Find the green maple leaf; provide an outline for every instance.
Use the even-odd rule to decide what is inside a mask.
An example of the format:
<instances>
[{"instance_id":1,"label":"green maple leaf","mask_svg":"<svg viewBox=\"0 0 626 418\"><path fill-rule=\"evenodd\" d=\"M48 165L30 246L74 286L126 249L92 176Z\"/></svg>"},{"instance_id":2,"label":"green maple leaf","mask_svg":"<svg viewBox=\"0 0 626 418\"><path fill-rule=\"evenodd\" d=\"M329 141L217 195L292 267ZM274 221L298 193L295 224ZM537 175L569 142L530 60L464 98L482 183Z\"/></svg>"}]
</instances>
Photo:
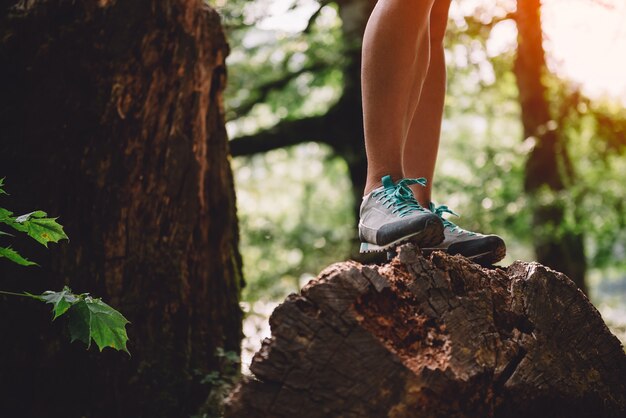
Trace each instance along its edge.
<instances>
[{"instance_id":1,"label":"green maple leaf","mask_svg":"<svg viewBox=\"0 0 626 418\"><path fill-rule=\"evenodd\" d=\"M30 261L22 256L16 251L9 247L0 247L0 258L6 258L20 265L24 266L28 266L37 265L37 263ZM10 235L8 234L3 234L4 235Z\"/></svg>"},{"instance_id":2,"label":"green maple leaf","mask_svg":"<svg viewBox=\"0 0 626 418\"><path fill-rule=\"evenodd\" d=\"M80 296L74 295L69 287L65 286L63 290L58 292L47 291L40 295L30 295L39 300L53 305L53 320L67 312L69 308L80 301Z\"/></svg>"},{"instance_id":3,"label":"green maple leaf","mask_svg":"<svg viewBox=\"0 0 626 418\"><path fill-rule=\"evenodd\" d=\"M6 223L9 224L13 222L13 220L11 217L13 214L14 213L4 208L1 208L0 206L0 222Z\"/></svg>"},{"instance_id":4,"label":"green maple leaf","mask_svg":"<svg viewBox=\"0 0 626 418\"><path fill-rule=\"evenodd\" d=\"M14 222L8 223L14 228L19 231L27 233L27 234L38 242L47 247L48 243L52 242L56 243L63 239L68 239L61 225L56 222L56 218L46 218L47 214L42 211L36 211L22 215L14 219Z\"/></svg>"},{"instance_id":5,"label":"green maple leaf","mask_svg":"<svg viewBox=\"0 0 626 418\"><path fill-rule=\"evenodd\" d=\"M69 328L72 341L79 340L84 342L89 348L92 340L96 343L100 351L107 347L109 347L129 353L127 349L127 345L128 338L125 327L129 322L123 315L99 299L87 296L69 308Z\"/></svg>"},{"instance_id":6,"label":"green maple leaf","mask_svg":"<svg viewBox=\"0 0 626 418\"><path fill-rule=\"evenodd\" d=\"M43 218L47 216L47 213L43 211L37 210L39 211L34 211L17 217L15 218L15 222L22 223L24 223L32 218Z\"/></svg>"},{"instance_id":7,"label":"green maple leaf","mask_svg":"<svg viewBox=\"0 0 626 418\"><path fill-rule=\"evenodd\" d=\"M90 322L91 315L85 302L73 305L69 313L68 326L71 342L78 340L81 341L87 345L87 349L89 349L91 345Z\"/></svg>"},{"instance_id":8,"label":"green maple leaf","mask_svg":"<svg viewBox=\"0 0 626 418\"><path fill-rule=\"evenodd\" d=\"M63 290L58 292L47 291L40 295L25 294L35 299L53 305L53 320L67 313L68 321L68 326L71 342L78 340L86 344L89 349L93 340L101 352L106 346L128 353L127 344L128 338L125 327L129 322L123 315L100 299L91 297L87 293L75 295L66 285Z\"/></svg>"},{"instance_id":9,"label":"green maple leaf","mask_svg":"<svg viewBox=\"0 0 626 418\"><path fill-rule=\"evenodd\" d=\"M92 340L96 342L100 350L109 347L129 353L127 347L128 337L126 331L126 326L129 322L123 315L99 299L91 297L87 293L78 295L73 293L69 287L65 286L60 292L47 291L39 295L1 291L0 293L19 296L23 295L52 305L53 321L67 313L71 341L81 340L90 348ZM12 211L0 207L0 223L7 225L20 232L25 233L38 242L47 247L49 242L56 243L63 239L68 239L61 225L56 222L56 218L48 218L46 212L38 210L14 218ZM10 247L0 247L0 258L5 258L24 266L37 265L21 255ZM4 178L0 178L0 195L7 194L4 190ZM5 232L0 231L0 236L13 236Z\"/></svg>"}]
</instances>

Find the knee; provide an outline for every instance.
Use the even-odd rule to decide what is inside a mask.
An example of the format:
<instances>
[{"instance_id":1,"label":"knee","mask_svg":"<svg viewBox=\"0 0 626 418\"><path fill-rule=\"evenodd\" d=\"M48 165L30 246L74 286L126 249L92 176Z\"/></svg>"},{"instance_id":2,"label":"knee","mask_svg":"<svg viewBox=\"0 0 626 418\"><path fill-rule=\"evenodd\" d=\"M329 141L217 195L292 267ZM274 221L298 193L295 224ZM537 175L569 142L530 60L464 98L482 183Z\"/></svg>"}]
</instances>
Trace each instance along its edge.
<instances>
[{"instance_id":1,"label":"knee","mask_svg":"<svg viewBox=\"0 0 626 418\"><path fill-rule=\"evenodd\" d=\"M439 0L378 0L378 2L395 8L402 11L407 17L412 16L423 17L427 20L434 6Z\"/></svg>"}]
</instances>

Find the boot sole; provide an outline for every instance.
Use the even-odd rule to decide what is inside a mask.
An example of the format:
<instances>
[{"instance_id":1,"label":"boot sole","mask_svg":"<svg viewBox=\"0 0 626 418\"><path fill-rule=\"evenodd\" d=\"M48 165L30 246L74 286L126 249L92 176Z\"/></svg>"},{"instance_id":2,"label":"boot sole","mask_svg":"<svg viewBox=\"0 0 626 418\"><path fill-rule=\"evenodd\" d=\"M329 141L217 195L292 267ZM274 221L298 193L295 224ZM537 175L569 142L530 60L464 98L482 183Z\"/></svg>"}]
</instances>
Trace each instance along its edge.
<instances>
[{"instance_id":1,"label":"boot sole","mask_svg":"<svg viewBox=\"0 0 626 418\"><path fill-rule=\"evenodd\" d=\"M478 264L485 266L492 265L502 260L506 255L506 246L497 246L494 250L471 256L467 258Z\"/></svg>"},{"instance_id":2,"label":"boot sole","mask_svg":"<svg viewBox=\"0 0 626 418\"><path fill-rule=\"evenodd\" d=\"M444 240L444 230L443 225L439 222L435 222L428 220L423 230L413 234L402 237L397 240L382 246L370 243L361 242L360 253L366 253L385 252L405 243L412 243L416 245L420 248L439 244Z\"/></svg>"},{"instance_id":3,"label":"boot sole","mask_svg":"<svg viewBox=\"0 0 626 418\"><path fill-rule=\"evenodd\" d=\"M466 256L461 253L455 254L453 255L461 255L474 262L483 266L487 266L492 265L502 260L506 255L506 245L500 245L490 250L477 254ZM440 251L447 252L447 248L429 248L424 250L424 254L428 256L435 251Z\"/></svg>"}]
</instances>

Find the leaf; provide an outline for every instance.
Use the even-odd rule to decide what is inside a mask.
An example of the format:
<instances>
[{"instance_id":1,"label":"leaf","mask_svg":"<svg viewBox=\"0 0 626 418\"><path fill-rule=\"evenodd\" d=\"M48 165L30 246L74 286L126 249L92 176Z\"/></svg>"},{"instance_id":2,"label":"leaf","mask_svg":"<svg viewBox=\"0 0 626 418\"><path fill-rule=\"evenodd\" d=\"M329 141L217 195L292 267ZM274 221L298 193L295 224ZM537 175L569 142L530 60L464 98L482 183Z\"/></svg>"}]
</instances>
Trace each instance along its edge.
<instances>
[{"instance_id":1,"label":"leaf","mask_svg":"<svg viewBox=\"0 0 626 418\"><path fill-rule=\"evenodd\" d=\"M0 195L7 195L7 194L3 188L5 184L4 183L5 178L0 178Z\"/></svg>"},{"instance_id":2,"label":"leaf","mask_svg":"<svg viewBox=\"0 0 626 418\"><path fill-rule=\"evenodd\" d=\"M98 346L101 352L106 347L111 347L118 350L122 350L128 353L126 345L128 339L125 327L129 322L123 315L99 299L87 297L85 301L91 313L90 332L91 336Z\"/></svg>"},{"instance_id":3,"label":"leaf","mask_svg":"<svg viewBox=\"0 0 626 418\"><path fill-rule=\"evenodd\" d=\"M67 313L69 330L71 342L78 340L86 344L88 350L91 346L91 341L95 341L101 352L106 346L128 353L127 344L128 338L125 327L129 322L122 314L105 303L100 299L91 297L88 293L80 294L74 294L69 287L65 286L61 292L47 291L40 295L24 294L30 297L53 305L54 320L60 316Z\"/></svg>"},{"instance_id":4,"label":"leaf","mask_svg":"<svg viewBox=\"0 0 626 418\"><path fill-rule=\"evenodd\" d=\"M1 231L0 232L0 236L9 236L13 237L13 235L12 234Z\"/></svg>"},{"instance_id":5,"label":"leaf","mask_svg":"<svg viewBox=\"0 0 626 418\"><path fill-rule=\"evenodd\" d=\"M220 383L221 382L220 373L219 371L211 371L202 378L200 382L201 384L205 384L216 385Z\"/></svg>"},{"instance_id":6,"label":"leaf","mask_svg":"<svg viewBox=\"0 0 626 418\"><path fill-rule=\"evenodd\" d=\"M35 211L28 213L15 218L15 222L22 223L26 222L27 221L31 218L43 218L47 216L47 213L42 211Z\"/></svg>"},{"instance_id":7,"label":"leaf","mask_svg":"<svg viewBox=\"0 0 626 418\"><path fill-rule=\"evenodd\" d=\"M70 307L77 303L81 300L79 296L73 294L69 287L65 286L62 291L57 292L51 291L47 291L40 295L28 295L39 300L53 305L53 320L54 320L68 311Z\"/></svg>"},{"instance_id":8,"label":"leaf","mask_svg":"<svg viewBox=\"0 0 626 418\"><path fill-rule=\"evenodd\" d=\"M0 222L8 223L6 221L13 222L13 220L11 217L13 214L14 213L4 208L1 208L0 206Z\"/></svg>"},{"instance_id":9,"label":"leaf","mask_svg":"<svg viewBox=\"0 0 626 418\"><path fill-rule=\"evenodd\" d=\"M37 263L30 261L22 256L16 251L9 247L0 247L0 258L6 258L20 265L24 266L28 266L37 265Z\"/></svg>"},{"instance_id":10,"label":"leaf","mask_svg":"<svg viewBox=\"0 0 626 418\"><path fill-rule=\"evenodd\" d=\"M87 296L75 304L69 309L69 328L72 341L79 340L84 342L89 349L92 340L97 344L100 351L107 347L109 347L129 353L127 349L127 345L128 338L125 327L129 322L123 315L99 299Z\"/></svg>"},{"instance_id":11,"label":"leaf","mask_svg":"<svg viewBox=\"0 0 626 418\"><path fill-rule=\"evenodd\" d=\"M19 231L27 233L28 235L43 245L47 247L48 242L52 242L56 243L63 239L68 239L61 225L56 222L56 218L46 218L47 214L42 211L36 211L17 217L14 223L9 224Z\"/></svg>"},{"instance_id":12,"label":"leaf","mask_svg":"<svg viewBox=\"0 0 626 418\"><path fill-rule=\"evenodd\" d=\"M87 345L87 349L89 349L91 345L90 326L90 322L91 314L84 300L81 300L70 308L68 312L68 330L69 328L71 342L77 340L81 341Z\"/></svg>"}]
</instances>

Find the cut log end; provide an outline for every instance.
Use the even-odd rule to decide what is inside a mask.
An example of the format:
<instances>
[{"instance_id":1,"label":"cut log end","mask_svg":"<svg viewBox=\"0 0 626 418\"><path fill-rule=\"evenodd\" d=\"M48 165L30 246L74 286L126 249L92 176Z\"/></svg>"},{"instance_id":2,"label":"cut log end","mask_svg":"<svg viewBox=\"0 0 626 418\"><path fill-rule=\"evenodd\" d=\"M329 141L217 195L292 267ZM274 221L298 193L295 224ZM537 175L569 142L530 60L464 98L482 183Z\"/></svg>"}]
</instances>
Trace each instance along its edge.
<instances>
[{"instance_id":1,"label":"cut log end","mask_svg":"<svg viewBox=\"0 0 626 418\"><path fill-rule=\"evenodd\" d=\"M461 257L437 252L426 260L415 247L408 245L401 248L397 257L388 264L377 266L349 262L332 265L302 289L301 295L291 295L275 310L270 319L272 334L255 356L251 366L254 377L245 378L230 395L226 417L493 417L622 417L626 411L626 356L618 339L610 333L597 310L567 277L536 263L517 262L507 268L485 269Z\"/></svg>"}]
</instances>

